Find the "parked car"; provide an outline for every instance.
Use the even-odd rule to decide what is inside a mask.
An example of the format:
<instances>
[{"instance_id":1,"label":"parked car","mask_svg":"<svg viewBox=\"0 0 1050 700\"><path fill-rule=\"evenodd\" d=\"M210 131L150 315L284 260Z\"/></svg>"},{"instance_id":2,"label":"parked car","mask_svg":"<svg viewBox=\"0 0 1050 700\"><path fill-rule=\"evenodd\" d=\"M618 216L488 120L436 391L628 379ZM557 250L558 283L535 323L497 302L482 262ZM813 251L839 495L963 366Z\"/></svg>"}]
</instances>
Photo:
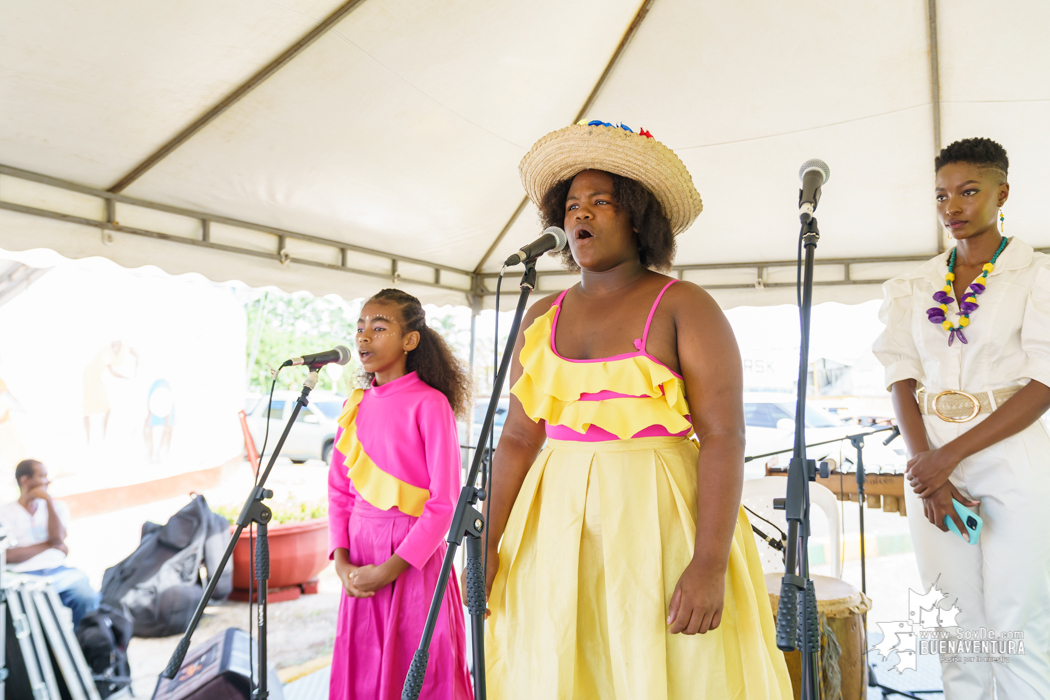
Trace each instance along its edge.
<instances>
[{"instance_id":1,"label":"parked car","mask_svg":"<svg viewBox=\"0 0 1050 700\"><path fill-rule=\"evenodd\" d=\"M318 459L328 462L333 448L338 419L346 397L333 392L315 391L310 394L309 403L299 414L280 453L296 464L311 459ZM257 448L261 450L268 423L269 431L268 453L275 447L287 420L291 414L300 392L288 390L274 391L272 405L268 405L269 394L261 396L246 413L249 430Z\"/></svg>"},{"instance_id":2,"label":"parked car","mask_svg":"<svg viewBox=\"0 0 1050 700\"><path fill-rule=\"evenodd\" d=\"M458 422L459 442L462 448L464 468L468 467L473 457L473 450L477 445L480 436L490 399L486 398L476 400L472 417L472 434L469 439L466 422ZM494 447L498 445L501 434L509 409L509 399L499 399L493 421L492 434L492 443ZM485 447L487 455L488 443Z\"/></svg>"},{"instance_id":3,"label":"parked car","mask_svg":"<svg viewBox=\"0 0 1050 700\"><path fill-rule=\"evenodd\" d=\"M744 397L746 444L745 454L749 456L792 449L794 442L795 396L790 394L747 393ZM841 420L825 410L807 404L806 417L806 440L808 444L833 440L866 431L870 429ZM865 468L873 473L880 471L894 472L902 471L906 463L903 448L896 446L885 447L881 442L889 433L885 433L864 441ZM808 449L808 457L819 461L830 457L840 464L842 471L851 471L856 461L856 451L848 440ZM765 464L785 468L791 457L790 451L773 457L754 460L745 464L745 478L757 478L765 475Z\"/></svg>"}]
</instances>

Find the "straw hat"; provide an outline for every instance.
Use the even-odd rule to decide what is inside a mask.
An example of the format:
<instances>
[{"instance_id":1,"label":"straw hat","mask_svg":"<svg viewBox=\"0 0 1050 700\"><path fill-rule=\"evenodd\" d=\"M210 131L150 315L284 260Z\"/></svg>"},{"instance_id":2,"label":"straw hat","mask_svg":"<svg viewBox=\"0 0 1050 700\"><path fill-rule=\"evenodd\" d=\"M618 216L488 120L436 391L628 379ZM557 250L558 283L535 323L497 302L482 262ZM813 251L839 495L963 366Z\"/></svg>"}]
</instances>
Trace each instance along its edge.
<instances>
[{"instance_id":1,"label":"straw hat","mask_svg":"<svg viewBox=\"0 0 1050 700\"><path fill-rule=\"evenodd\" d=\"M645 130L635 133L625 126L615 126L597 120L586 123L582 122L550 133L538 140L522 160L519 167L522 182L531 200L539 207L545 193L555 184L588 169L601 170L634 179L647 188L659 201L675 235L687 229L702 211L702 201L684 164L671 150L656 140Z\"/></svg>"}]
</instances>

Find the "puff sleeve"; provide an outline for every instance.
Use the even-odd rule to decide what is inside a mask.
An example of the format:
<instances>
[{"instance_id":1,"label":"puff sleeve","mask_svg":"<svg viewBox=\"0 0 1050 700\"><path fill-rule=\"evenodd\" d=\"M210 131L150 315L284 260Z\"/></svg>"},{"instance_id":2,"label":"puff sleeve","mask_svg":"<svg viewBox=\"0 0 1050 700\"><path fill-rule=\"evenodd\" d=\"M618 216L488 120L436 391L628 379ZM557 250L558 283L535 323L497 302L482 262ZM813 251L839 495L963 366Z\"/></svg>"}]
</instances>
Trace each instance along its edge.
<instances>
[{"instance_id":1,"label":"puff sleeve","mask_svg":"<svg viewBox=\"0 0 1050 700\"><path fill-rule=\"evenodd\" d=\"M885 369L885 384L888 389L896 382L908 379L922 380L924 373L920 357L912 335L913 319L912 280L898 277L883 284L884 300L879 312L879 319L886 327L873 344L873 353Z\"/></svg>"},{"instance_id":2,"label":"puff sleeve","mask_svg":"<svg viewBox=\"0 0 1050 700\"><path fill-rule=\"evenodd\" d=\"M1043 263L1037 271L1035 280L1025 307L1021 331L1021 346L1027 357L1023 375L1050 387L1050 260Z\"/></svg>"}]
</instances>

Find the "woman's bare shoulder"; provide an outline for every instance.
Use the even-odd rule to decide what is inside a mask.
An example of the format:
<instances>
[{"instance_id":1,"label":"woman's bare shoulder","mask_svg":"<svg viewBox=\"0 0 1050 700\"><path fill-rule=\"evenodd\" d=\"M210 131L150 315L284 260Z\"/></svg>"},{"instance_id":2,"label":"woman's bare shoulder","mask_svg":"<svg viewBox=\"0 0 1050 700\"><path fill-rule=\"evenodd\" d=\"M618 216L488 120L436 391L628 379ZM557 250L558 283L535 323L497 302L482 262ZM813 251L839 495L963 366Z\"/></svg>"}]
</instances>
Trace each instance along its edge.
<instances>
[{"instance_id":1,"label":"woman's bare shoulder","mask_svg":"<svg viewBox=\"0 0 1050 700\"><path fill-rule=\"evenodd\" d=\"M676 319L723 317L725 316L720 307L711 294L695 283L680 280L668 288L664 296L669 311L673 313Z\"/></svg>"},{"instance_id":2,"label":"woman's bare shoulder","mask_svg":"<svg viewBox=\"0 0 1050 700\"><path fill-rule=\"evenodd\" d=\"M527 327L530 323L547 312L557 299L560 293L553 293L542 298L532 304L526 312L523 322L523 326Z\"/></svg>"}]
</instances>

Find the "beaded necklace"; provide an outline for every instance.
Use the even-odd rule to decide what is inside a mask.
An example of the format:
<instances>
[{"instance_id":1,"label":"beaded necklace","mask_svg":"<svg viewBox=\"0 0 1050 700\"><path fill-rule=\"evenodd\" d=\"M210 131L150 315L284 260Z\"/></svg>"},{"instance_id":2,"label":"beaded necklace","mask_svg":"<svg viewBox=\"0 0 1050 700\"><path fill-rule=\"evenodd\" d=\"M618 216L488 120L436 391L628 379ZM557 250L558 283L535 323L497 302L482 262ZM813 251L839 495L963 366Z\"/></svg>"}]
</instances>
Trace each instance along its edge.
<instances>
[{"instance_id":1,"label":"beaded necklace","mask_svg":"<svg viewBox=\"0 0 1050 700\"><path fill-rule=\"evenodd\" d=\"M976 302L976 297L986 291L987 277L994 268L994 264L1007 245L1008 239L1004 237L989 263L984 264L981 272L969 287L969 292L959 302L960 315L958 321L959 326L953 326L952 322L946 319L947 305L955 300L948 294L953 291L952 283L955 279L954 269L956 261L957 248L952 250L948 264L948 271L945 277L946 285L933 295L933 299L938 305L927 310L928 321L940 325L949 332L948 345L952 345L956 337L964 344L968 342L962 329L970 324L969 315L980 306Z\"/></svg>"}]
</instances>

